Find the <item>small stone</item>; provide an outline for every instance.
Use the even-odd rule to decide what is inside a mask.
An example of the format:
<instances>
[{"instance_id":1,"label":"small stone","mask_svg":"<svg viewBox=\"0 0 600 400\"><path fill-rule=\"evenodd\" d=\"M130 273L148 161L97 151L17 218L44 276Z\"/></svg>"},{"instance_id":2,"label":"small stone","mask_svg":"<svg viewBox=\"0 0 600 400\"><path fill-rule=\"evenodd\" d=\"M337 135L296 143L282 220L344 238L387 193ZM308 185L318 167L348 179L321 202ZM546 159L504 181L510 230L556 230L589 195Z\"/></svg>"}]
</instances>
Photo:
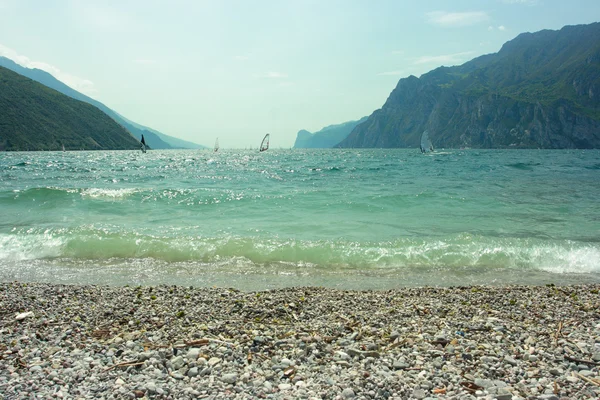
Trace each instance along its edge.
<instances>
[{"instance_id":1,"label":"small stone","mask_svg":"<svg viewBox=\"0 0 600 400\"><path fill-rule=\"evenodd\" d=\"M420 400L425 398L426 397L426 393L425 392L423 389L417 389L413 391L412 396L414 398Z\"/></svg>"},{"instance_id":2,"label":"small stone","mask_svg":"<svg viewBox=\"0 0 600 400\"><path fill-rule=\"evenodd\" d=\"M221 360L221 359L217 357L211 357L208 361L208 365L211 367L213 367L222 361Z\"/></svg>"},{"instance_id":3,"label":"small stone","mask_svg":"<svg viewBox=\"0 0 600 400\"><path fill-rule=\"evenodd\" d=\"M483 388L486 389L490 387L494 386L494 385L492 381L488 379L483 379L477 378L474 380L474 384Z\"/></svg>"},{"instance_id":4,"label":"small stone","mask_svg":"<svg viewBox=\"0 0 600 400\"><path fill-rule=\"evenodd\" d=\"M278 388L283 391L284 390L288 390L292 388L292 385L288 383L283 383L278 385Z\"/></svg>"},{"instance_id":5,"label":"small stone","mask_svg":"<svg viewBox=\"0 0 600 400\"><path fill-rule=\"evenodd\" d=\"M351 399L355 397L355 394L352 388L346 388L342 391L341 396L345 399Z\"/></svg>"},{"instance_id":6,"label":"small stone","mask_svg":"<svg viewBox=\"0 0 600 400\"><path fill-rule=\"evenodd\" d=\"M187 375L190 377L194 377L199 375L199 371L197 367L193 367L188 370Z\"/></svg>"},{"instance_id":7,"label":"small stone","mask_svg":"<svg viewBox=\"0 0 600 400\"><path fill-rule=\"evenodd\" d=\"M183 357L182 356L178 356L174 358L171 361L172 368L175 370L179 370L181 368L185 365L185 361Z\"/></svg>"},{"instance_id":8,"label":"small stone","mask_svg":"<svg viewBox=\"0 0 600 400\"><path fill-rule=\"evenodd\" d=\"M409 366L407 363L400 361L396 360L398 361L394 361L393 365L393 369L398 370L406 369L410 367Z\"/></svg>"},{"instance_id":9,"label":"small stone","mask_svg":"<svg viewBox=\"0 0 600 400\"><path fill-rule=\"evenodd\" d=\"M264 344L266 342L266 338L262 336L255 336L253 340L255 344Z\"/></svg>"},{"instance_id":10,"label":"small stone","mask_svg":"<svg viewBox=\"0 0 600 400\"><path fill-rule=\"evenodd\" d=\"M578 373L582 376L587 377L595 376L597 374L594 371L590 370L583 370Z\"/></svg>"},{"instance_id":11,"label":"small stone","mask_svg":"<svg viewBox=\"0 0 600 400\"><path fill-rule=\"evenodd\" d=\"M34 313L31 311L27 312L21 313L17 315L16 315L15 319L18 321L22 320L26 318L29 318L34 317Z\"/></svg>"},{"instance_id":12,"label":"small stone","mask_svg":"<svg viewBox=\"0 0 600 400\"><path fill-rule=\"evenodd\" d=\"M368 350L370 351L364 351L363 354L365 357L369 357L378 358L380 357L380 353L378 351L372 350Z\"/></svg>"},{"instance_id":13,"label":"small stone","mask_svg":"<svg viewBox=\"0 0 600 400\"><path fill-rule=\"evenodd\" d=\"M557 395L549 394L543 394L537 397L540 400L559 400L559 397L555 396Z\"/></svg>"},{"instance_id":14,"label":"small stone","mask_svg":"<svg viewBox=\"0 0 600 400\"><path fill-rule=\"evenodd\" d=\"M153 382L150 382L146 383L146 390L152 393L155 393L157 389L156 384Z\"/></svg>"},{"instance_id":15,"label":"small stone","mask_svg":"<svg viewBox=\"0 0 600 400\"><path fill-rule=\"evenodd\" d=\"M346 351L348 355L352 357L359 356L362 354L362 351L357 349L349 348Z\"/></svg>"},{"instance_id":16,"label":"small stone","mask_svg":"<svg viewBox=\"0 0 600 400\"><path fill-rule=\"evenodd\" d=\"M517 362L513 357L507 356L505 358L504 356L504 361L509 364L513 366L516 366L517 364Z\"/></svg>"},{"instance_id":17,"label":"small stone","mask_svg":"<svg viewBox=\"0 0 600 400\"><path fill-rule=\"evenodd\" d=\"M192 348L187 352L186 357L189 360L197 360L200 353L200 349L196 348Z\"/></svg>"},{"instance_id":18,"label":"small stone","mask_svg":"<svg viewBox=\"0 0 600 400\"><path fill-rule=\"evenodd\" d=\"M235 373L227 373L229 374L224 374L221 379L223 382L231 384L235 384L237 380L237 374Z\"/></svg>"}]
</instances>

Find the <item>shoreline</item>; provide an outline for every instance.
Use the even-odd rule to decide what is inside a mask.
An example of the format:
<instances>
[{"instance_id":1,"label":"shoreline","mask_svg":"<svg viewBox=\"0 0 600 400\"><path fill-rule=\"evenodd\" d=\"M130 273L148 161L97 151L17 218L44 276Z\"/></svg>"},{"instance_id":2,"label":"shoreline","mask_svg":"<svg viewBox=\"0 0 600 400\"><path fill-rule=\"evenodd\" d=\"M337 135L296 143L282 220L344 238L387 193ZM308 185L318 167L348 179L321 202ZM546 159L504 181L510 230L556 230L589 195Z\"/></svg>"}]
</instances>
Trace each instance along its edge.
<instances>
[{"instance_id":1,"label":"shoreline","mask_svg":"<svg viewBox=\"0 0 600 400\"><path fill-rule=\"evenodd\" d=\"M414 398L555 399L566 398L590 399L600 397L600 285L529 286L410 287L390 290L343 290L318 287L298 287L249 292L234 289L173 286L108 286L7 282L0 285L0 398L20 399L34 396L65 398L341 398Z\"/></svg>"}]
</instances>

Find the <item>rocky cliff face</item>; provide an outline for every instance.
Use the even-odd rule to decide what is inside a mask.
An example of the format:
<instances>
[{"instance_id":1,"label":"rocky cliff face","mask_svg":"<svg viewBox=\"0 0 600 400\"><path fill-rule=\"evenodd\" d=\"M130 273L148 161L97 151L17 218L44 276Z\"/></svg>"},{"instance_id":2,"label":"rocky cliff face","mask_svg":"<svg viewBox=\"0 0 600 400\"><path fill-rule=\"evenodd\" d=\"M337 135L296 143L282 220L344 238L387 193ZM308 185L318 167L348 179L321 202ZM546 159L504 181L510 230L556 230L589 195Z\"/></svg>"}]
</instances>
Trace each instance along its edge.
<instances>
[{"instance_id":1,"label":"rocky cliff face","mask_svg":"<svg viewBox=\"0 0 600 400\"><path fill-rule=\"evenodd\" d=\"M441 67L418 78L412 76L400 80L382 108L376 111L364 122L360 124L336 147L418 147L421 133L428 130L435 147L512 148L600 148L600 23L588 25L566 27L558 31L545 31L523 34L504 45L500 52L480 57L458 67Z\"/></svg>"}]
</instances>

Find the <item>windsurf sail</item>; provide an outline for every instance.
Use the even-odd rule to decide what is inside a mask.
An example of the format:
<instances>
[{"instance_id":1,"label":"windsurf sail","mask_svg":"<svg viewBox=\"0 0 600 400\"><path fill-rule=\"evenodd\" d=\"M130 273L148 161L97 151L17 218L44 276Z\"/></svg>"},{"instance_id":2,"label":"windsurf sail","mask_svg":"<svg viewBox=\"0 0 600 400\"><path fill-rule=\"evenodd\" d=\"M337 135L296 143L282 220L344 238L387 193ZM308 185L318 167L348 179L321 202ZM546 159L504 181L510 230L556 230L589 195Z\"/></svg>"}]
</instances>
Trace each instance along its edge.
<instances>
[{"instance_id":1,"label":"windsurf sail","mask_svg":"<svg viewBox=\"0 0 600 400\"><path fill-rule=\"evenodd\" d=\"M64 144L62 144L62 151L65 152L66 151L65 148Z\"/></svg>"},{"instance_id":2,"label":"windsurf sail","mask_svg":"<svg viewBox=\"0 0 600 400\"><path fill-rule=\"evenodd\" d=\"M424 131L421 137L420 145L420 149L422 153L432 152L434 151L432 143L429 137L428 131Z\"/></svg>"},{"instance_id":3,"label":"windsurf sail","mask_svg":"<svg viewBox=\"0 0 600 400\"><path fill-rule=\"evenodd\" d=\"M141 140L141 151L144 153L146 153L146 145L144 136L142 133Z\"/></svg>"},{"instance_id":4,"label":"windsurf sail","mask_svg":"<svg viewBox=\"0 0 600 400\"><path fill-rule=\"evenodd\" d=\"M219 149L218 137L215 142L214 148L214 152L217 152Z\"/></svg>"},{"instance_id":5,"label":"windsurf sail","mask_svg":"<svg viewBox=\"0 0 600 400\"><path fill-rule=\"evenodd\" d=\"M262 141L262 142L259 149L260 152L265 151L269 148L269 144L270 134L266 134Z\"/></svg>"}]
</instances>

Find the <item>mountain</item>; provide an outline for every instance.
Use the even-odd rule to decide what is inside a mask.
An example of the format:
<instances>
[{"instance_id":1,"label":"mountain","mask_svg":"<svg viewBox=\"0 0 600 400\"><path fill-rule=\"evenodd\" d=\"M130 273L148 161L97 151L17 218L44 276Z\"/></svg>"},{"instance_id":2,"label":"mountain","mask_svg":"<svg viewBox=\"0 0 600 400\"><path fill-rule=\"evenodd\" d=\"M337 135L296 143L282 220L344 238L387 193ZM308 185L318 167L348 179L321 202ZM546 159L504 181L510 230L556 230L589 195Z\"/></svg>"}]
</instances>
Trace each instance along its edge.
<instances>
[{"instance_id":1,"label":"mountain","mask_svg":"<svg viewBox=\"0 0 600 400\"><path fill-rule=\"evenodd\" d=\"M440 67L417 78L413 76L401 79L381 109L377 110L364 122L358 125L337 147L418 147L421 133L427 129L435 147L512 148L600 148L600 22L587 25L567 26L558 31L546 30L534 33L524 33L504 44L499 52L482 56L456 67Z\"/></svg>"},{"instance_id":2,"label":"mountain","mask_svg":"<svg viewBox=\"0 0 600 400\"><path fill-rule=\"evenodd\" d=\"M139 149L140 143L127 130L97 108L84 102L73 99L33 80L0 66L0 149L11 151L40 150L60 150L63 146L69 150L94 150Z\"/></svg>"},{"instance_id":3,"label":"mountain","mask_svg":"<svg viewBox=\"0 0 600 400\"><path fill-rule=\"evenodd\" d=\"M23 67L8 58L0 56L0 66L7 68L75 99L94 105L111 117L111 118L131 132L131 134L139 140L144 133L146 142L152 149L189 148L205 148L203 146L172 137L149 128L130 121L106 106L102 103L87 96L71 88L45 71L38 69L32 69Z\"/></svg>"},{"instance_id":4,"label":"mountain","mask_svg":"<svg viewBox=\"0 0 600 400\"><path fill-rule=\"evenodd\" d=\"M201 145L188 141L173 137L162 133L158 131L151 128L146 127L131 121L119 114L115 113L119 117L135 127L143 131L147 131L155 135L160 139L169 144L172 148L187 149L206 149L206 146Z\"/></svg>"},{"instance_id":5,"label":"mountain","mask_svg":"<svg viewBox=\"0 0 600 400\"><path fill-rule=\"evenodd\" d=\"M368 117L364 117L357 121L351 121L340 124L327 126L319 131L314 133L305 130L301 130L297 133L297 137L293 148L331 148L347 137L354 128L360 123L364 122Z\"/></svg>"}]
</instances>

